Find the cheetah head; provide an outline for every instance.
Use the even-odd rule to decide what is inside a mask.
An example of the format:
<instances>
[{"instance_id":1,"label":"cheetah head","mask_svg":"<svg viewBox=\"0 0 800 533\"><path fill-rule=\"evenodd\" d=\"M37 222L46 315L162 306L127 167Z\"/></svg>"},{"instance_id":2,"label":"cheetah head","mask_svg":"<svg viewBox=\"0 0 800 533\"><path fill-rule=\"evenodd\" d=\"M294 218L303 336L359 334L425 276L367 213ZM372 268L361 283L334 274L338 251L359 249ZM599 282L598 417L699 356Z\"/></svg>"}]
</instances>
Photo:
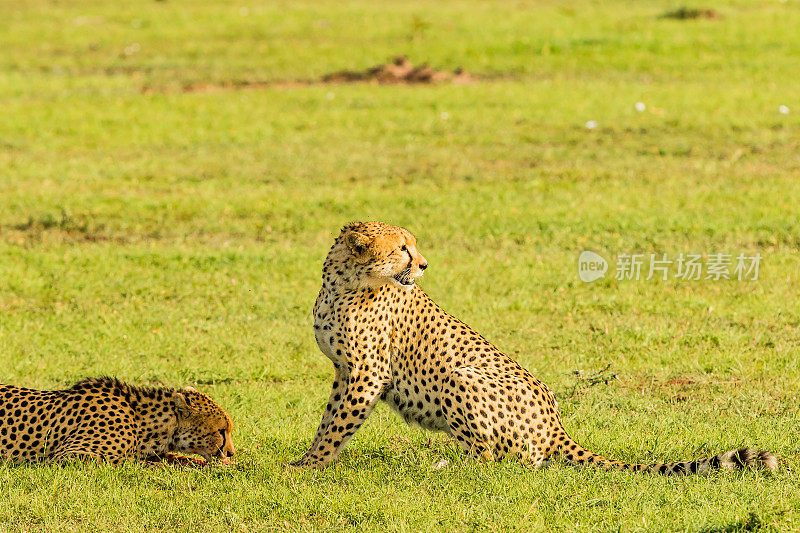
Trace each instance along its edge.
<instances>
[{"instance_id":1,"label":"cheetah head","mask_svg":"<svg viewBox=\"0 0 800 533\"><path fill-rule=\"evenodd\" d=\"M345 246L346 262L357 286L377 286L389 284L405 289L411 289L423 274L428 265L427 261L417 250L415 237L405 229L378 222L351 224L342 229L342 240Z\"/></svg>"},{"instance_id":2,"label":"cheetah head","mask_svg":"<svg viewBox=\"0 0 800 533\"><path fill-rule=\"evenodd\" d=\"M226 461L234 455L235 451L231 436L233 424L229 415L208 396L190 387L186 387L173 395L173 401L178 420L178 424L173 436L170 450L189 454L197 454L207 460L214 458Z\"/></svg>"}]
</instances>

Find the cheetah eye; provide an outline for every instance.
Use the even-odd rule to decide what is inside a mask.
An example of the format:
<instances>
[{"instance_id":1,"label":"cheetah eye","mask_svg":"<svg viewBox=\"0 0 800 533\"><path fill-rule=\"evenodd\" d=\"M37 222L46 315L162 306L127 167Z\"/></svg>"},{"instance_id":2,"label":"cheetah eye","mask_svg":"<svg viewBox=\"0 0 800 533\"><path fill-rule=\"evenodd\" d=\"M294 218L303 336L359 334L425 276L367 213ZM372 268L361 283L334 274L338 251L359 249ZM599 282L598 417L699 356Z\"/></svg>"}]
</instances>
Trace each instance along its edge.
<instances>
[{"instance_id":1,"label":"cheetah eye","mask_svg":"<svg viewBox=\"0 0 800 533\"><path fill-rule=\"evenodd\" d=\"M408 251L407 245L405 244L403 244L400 249L400 250L404 252Z\"/></svg>"}]
</instances>

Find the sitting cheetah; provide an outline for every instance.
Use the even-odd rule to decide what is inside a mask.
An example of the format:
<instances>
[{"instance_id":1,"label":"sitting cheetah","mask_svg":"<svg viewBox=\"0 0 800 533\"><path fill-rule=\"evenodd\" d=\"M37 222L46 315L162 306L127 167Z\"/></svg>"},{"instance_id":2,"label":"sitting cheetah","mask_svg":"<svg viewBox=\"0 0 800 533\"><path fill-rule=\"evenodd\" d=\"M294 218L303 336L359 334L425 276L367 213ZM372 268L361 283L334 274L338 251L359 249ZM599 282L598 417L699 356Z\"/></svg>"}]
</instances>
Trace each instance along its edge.
<instances>
[{"instance_id":1,"label":"sitting cheetah","mask_svg":"<svg viewBox=\"0 0 800 533\"><path fill-rule=\"evenodd\" d=\"M0 384L0 458L15 460L52 462L74 457L104 459L116 464L127 458L146 460L163 460L185 464L195 462L191 458L171 453L178 452L200 455L207 461L215 457L226 461L235 454L231 438L232 422L228 414L206 395L188 387L182 389L135 387L111 378L87 378L66 390L44 391Z\"/></svg>"},{"instance_id":2,"label":"sitting cheetah","mask_svg":"<svg viewBox=\"0 0 800 533\"><path fill-rule=\"evenodd\" d=\"M294 465L323 468L332 462L381 399L387 403L407 421L427 429L443 431L456 438L463 449L486 460L514 456L531 465L540 465L554 454L575 465L595 464L607 468L675 475L702 473L715 468L733 469L752 465L775 471L778 461L772 453L744 448L705 458L675 463L635 464L614 461L588 451L571 439L564 430L555 398L548 387L469 327L437 306L415 282L429 264L417 250L415 237L405 229L378 222L345 225L332 247L323 266L323 282L314 309L316 341L324 354L334 363L335 375L329 401L309 450Z\"/></svg>"}]
</instances>

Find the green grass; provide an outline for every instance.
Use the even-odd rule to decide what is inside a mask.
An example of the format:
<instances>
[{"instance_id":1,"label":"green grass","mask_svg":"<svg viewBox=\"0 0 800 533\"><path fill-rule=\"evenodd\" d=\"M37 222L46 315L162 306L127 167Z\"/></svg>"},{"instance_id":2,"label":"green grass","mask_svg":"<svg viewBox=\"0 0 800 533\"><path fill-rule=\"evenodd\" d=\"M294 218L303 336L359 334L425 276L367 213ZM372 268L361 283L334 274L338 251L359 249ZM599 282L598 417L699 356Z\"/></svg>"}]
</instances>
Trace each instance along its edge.
<instances>
[{"instance_id":1,"label":"green grass","mask_svg":"<svg viewBox=\"0 0 800 533\"><path fill-rule=\"evenodd\" d=\"M0 44L0 381L40 388L62 387L86 375L110 374L140 384L197 385L227 408L237 423L238 467L227 469L0 465L0 530L209 531L350 529L369 531L735 531L800 529L799 311L800 241L800 87L796 82L800 49L800 7L794 2L721 2L688 7L714 8L719 18L678 21L659 17L681 6L670 2L473 2L468 0L361 2L99 2L10 0L3 3ZM533 472L514 462L483 465L464 458L448 438L409 427L381 405L344 451L339 462L323 472L286 469L309 444L326 399L333 370L313 340L311 309L320 281L320 265L340 225L359 219L382 219L411 229L431 266L422 285L441 306L472 325L554 388L570 435L595 452L630 461L678 460L749 444L772 450L784 460L777 475L719 473L705 478L673 479L554 466ZM579 282L575 263L584 248L603 253L761 253L759 281ZM291 85L332 71L365 68L399 54L442 68L466 67L480 82L465 86ZM591 386L573 373L589 375L606 367L619 378ZM230 90L231 84L271 84L258 90Z\"/></svg>"}]
</instances>

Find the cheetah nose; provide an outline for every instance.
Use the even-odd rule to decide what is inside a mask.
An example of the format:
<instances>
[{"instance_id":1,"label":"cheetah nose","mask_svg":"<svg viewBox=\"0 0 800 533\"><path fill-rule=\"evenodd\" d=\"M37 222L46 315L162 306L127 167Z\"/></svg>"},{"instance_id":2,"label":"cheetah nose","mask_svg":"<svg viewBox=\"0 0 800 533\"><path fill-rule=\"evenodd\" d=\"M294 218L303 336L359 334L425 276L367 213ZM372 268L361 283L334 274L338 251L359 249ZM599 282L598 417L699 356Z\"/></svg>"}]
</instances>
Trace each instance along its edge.
<instances>
[{"instance_id":1,"label":"cheetah nose","mask_svg":"<svg viewBox=\"0 0 800 533\"><path fill-rule=\"evenodd\" d=\"M424 271L428 266L428 262L427 261L423 259L423 262L419 264L419 268Z\"/></svg>"}]
</instances>

